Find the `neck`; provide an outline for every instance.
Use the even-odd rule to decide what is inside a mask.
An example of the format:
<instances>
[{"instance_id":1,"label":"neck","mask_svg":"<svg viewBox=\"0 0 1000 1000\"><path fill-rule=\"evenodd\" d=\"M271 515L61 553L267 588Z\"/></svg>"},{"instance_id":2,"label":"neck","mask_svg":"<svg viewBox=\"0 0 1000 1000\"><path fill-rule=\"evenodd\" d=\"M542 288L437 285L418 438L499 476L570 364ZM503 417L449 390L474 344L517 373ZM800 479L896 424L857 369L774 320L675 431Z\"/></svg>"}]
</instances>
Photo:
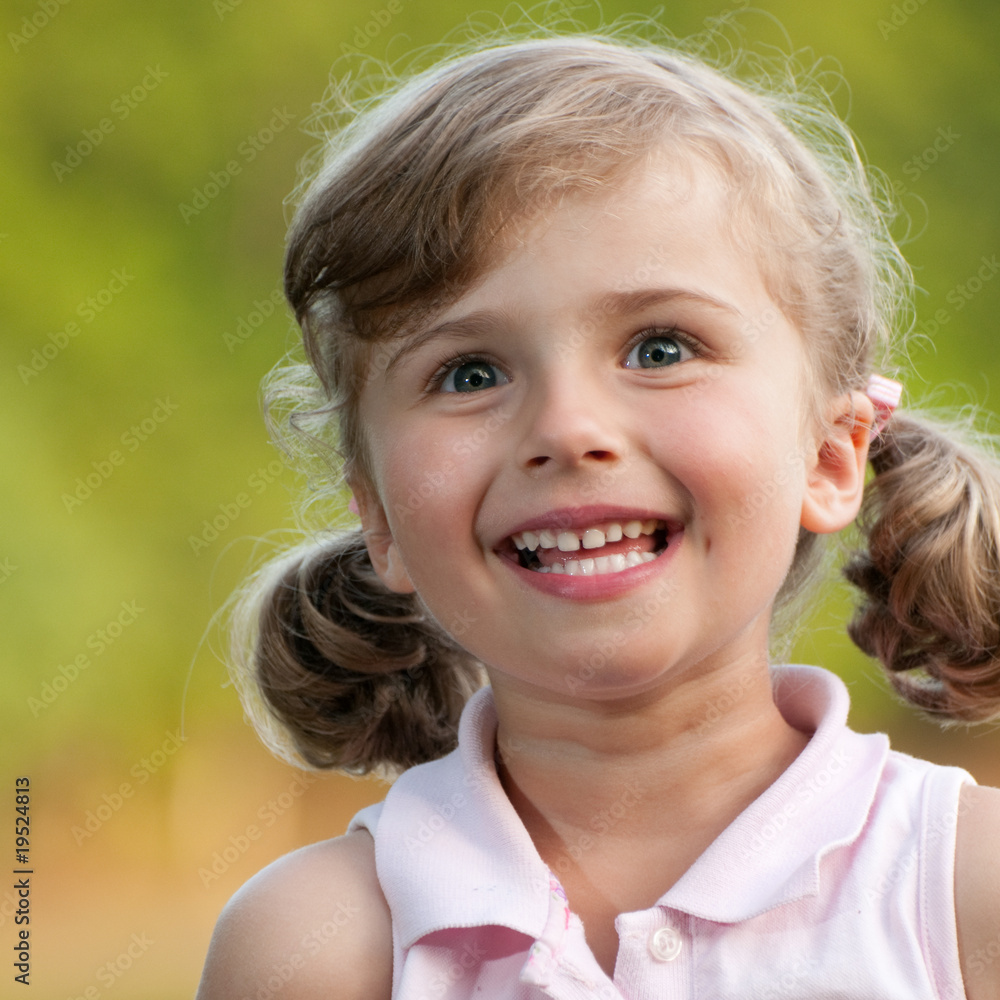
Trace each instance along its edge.
<instances>
[{"instance_id":1,"label":"neck","mask_svg":"<svg viewBox=\"0 0 1000 1000\"><path fill-rule=\"evenodd\" d=\"M563 701L497 677L493 690L499 716L498 743L499 770L506 792L544 860L563 881L575 907L571 885L616 913L653 904L705 849L787 767L807 743L807 736L790 727L774 705L766 659L759 657L620 701Z\"/></svg>"}]
</instances>

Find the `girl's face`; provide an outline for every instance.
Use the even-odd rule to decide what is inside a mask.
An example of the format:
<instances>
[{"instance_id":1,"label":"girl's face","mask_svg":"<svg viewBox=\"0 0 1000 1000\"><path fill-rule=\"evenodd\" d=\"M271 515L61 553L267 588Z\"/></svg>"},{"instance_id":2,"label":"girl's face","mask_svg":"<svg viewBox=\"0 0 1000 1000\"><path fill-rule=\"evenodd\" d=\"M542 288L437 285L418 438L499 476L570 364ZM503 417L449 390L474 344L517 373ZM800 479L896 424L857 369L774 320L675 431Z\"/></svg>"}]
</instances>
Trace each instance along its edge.
<instances>
[{"instance_id":1,"label":"girl's face","mask_svg":"<svg viewBox=\"0 0 1000 1000\"><path fill-rule=\"evenodd\" d=\"M614 698L644 692L691 671L730 666L765 654L771 604L793 559L800 523L815 531L835 531L854 518L859 500L867 435L853 420L836 418L864 399L834 402L834 430L821 431L812 418L806 353L799 335L769 298L756 264L729 238L727 189L711 169L672 166L663 158L627 175L598 194L569 195L550 214L524 222L505 257L421 332L402 342L394 360L368 384L360 401L376 496L361 495L362 517L374 565L393 590L416 589L436 620L490 669L492 675L568 698Z\"/></svg>"}]
</instances>

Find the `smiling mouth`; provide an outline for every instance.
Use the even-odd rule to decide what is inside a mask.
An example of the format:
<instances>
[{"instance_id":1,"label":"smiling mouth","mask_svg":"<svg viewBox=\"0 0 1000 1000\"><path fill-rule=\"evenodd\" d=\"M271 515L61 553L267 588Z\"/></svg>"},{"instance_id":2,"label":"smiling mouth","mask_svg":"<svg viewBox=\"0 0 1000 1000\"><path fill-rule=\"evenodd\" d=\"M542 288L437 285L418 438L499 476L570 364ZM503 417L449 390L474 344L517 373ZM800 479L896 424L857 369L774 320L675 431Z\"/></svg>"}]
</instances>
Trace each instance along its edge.
<instances>
[{"instance_id":1,"label":"smiling mouth","mask_svg":"<svg viewBox=\"0 0 1000 1000\"><path fill-rule=\"evenodd\" d=\"M519 566L534 572L573 575L601 575L615 573L652 561L668 547L669 533L666 522L655 519L606 522L583 529L545 529L521 532L510 536L510 542L516 552Z\"/></svg>"}]
</instances>

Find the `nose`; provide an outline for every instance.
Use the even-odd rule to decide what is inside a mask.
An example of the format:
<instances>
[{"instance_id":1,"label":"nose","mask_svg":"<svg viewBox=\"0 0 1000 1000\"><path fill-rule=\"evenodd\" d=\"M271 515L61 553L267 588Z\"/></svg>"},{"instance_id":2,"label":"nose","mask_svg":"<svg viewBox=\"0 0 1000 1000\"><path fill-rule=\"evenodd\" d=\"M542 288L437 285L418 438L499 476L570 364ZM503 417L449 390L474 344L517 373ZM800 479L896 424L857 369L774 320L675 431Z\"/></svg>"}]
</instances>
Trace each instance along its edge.
<instances>
[{"instance_id":1,"label":"nose","mask_svg":"<svg viewBox=\"0 0 1000 1000\"><path fill-rule=\"evenodd\" d=\"M621 421L616 418L615 407L594 380L581 381L564 377L539 388L523 414L527 426L517 448L518 465L527 470L537 470L544 467L572 469L590 464L611 465L621 460L625 455L626 443Z\"/></svg>"}]
</instances>

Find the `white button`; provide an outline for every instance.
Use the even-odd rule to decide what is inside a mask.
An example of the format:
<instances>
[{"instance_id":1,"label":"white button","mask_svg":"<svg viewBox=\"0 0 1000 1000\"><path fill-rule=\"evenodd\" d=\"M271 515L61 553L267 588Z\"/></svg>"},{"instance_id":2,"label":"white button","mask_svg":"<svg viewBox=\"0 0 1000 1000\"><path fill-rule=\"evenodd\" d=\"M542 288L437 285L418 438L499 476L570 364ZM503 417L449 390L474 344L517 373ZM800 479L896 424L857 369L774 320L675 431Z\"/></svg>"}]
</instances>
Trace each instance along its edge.
<instances>
[{"instance_id":1,"label":"white button","mask_svg":"<svg viewBox=\"0 0 1000 1000\"><path fill-rule=\"evenodd\" d=\"M653 958L659 961L666 962L672 961L679 956L682 946L682 941L678 932L673 927L664 927L659 929L650 937L649 950Z\"/></svg>"}]
</instances>

